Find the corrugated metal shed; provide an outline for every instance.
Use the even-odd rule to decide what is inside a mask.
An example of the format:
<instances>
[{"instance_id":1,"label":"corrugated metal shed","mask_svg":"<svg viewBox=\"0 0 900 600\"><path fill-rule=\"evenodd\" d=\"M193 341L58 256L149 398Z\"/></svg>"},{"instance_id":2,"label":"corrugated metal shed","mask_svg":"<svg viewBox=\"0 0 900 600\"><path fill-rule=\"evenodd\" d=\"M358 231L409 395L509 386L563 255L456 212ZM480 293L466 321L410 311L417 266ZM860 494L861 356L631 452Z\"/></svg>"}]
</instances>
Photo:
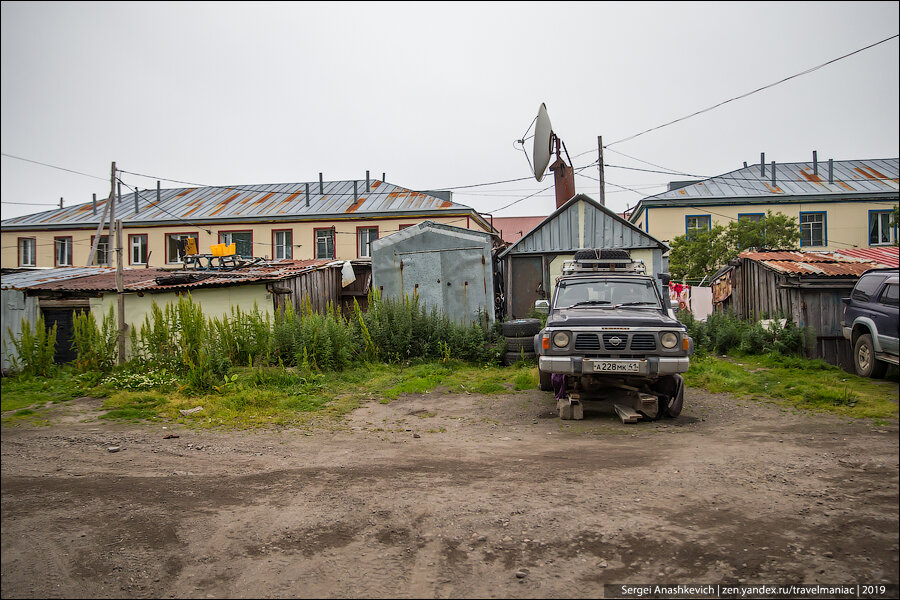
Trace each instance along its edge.
<instances>
[{"instance_id":1,"label":"corrugated metal shed","mask_svg":"<svg viewBox=\"0 0 900 600\"><path fill-rule=\"evenodd\" d=\"M167 223L237 221L243 222L333 218L354 215L398 215L437 212L466 212L479 219L479 214L469 207L435 195L441 193L414 191L378 180L372 181L368 192L365 181L325 181L321 190L318 182L183 188L161 190L158 203L156 189L139 191L136 212L133 193L125 194L115 206L117 218L121 218L126 225L157 225ZM93 203L89 203L3 220L3 229L57 229L97 225L102 217L106 199L98 200L96 214L92 211Z\"/></svg>"},{"instance_id":2,"label":"corrugated metal shed","mask_svg":"<svg viewBox=\"0 0 900 600\"><path fill-rule=\"evenodd\" d=\"M832 183L829 184L828 163L819 161L817 172L812 162L776 163L774 185L771 163L762 167L758 164L747 167L643 199L641 203L652 203L659 200L684 200L726 198L743 198L781 196L811 196L859 194L897 193L900 188L900 158L833 161Z\"/></svg>"},{"instance_id":3,"label":"corrugated metal shed","mask_svg":"<svg viewBox=\"0 0 900 600\"><path fill-rule=\"evenodd\" d=\"M82 277L106 273L115 272L115 268L95 266L89 267L64 267L48 269L37 269L4 274L0 278L0 289L25 289L35 285L46 283L65 281Z\"/></svg>"}]
</instances>

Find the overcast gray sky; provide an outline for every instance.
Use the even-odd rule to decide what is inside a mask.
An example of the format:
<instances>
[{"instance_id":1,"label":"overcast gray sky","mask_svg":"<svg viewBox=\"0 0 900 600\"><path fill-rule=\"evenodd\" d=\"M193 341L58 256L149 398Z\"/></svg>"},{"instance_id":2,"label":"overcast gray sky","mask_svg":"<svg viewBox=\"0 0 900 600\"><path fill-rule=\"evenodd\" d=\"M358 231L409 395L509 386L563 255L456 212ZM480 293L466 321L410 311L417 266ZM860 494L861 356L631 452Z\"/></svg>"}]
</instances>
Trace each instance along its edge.
<instances>
[{"instance_id":1,"label":"overcast gray sky","mask_svg":"<svg viewBox=\"0 0 900 600\"><path fill-rule=\"evenodd\" d=\"M365 179L365 173L411 189L444 189L532 176L525 155L515 147L544 101L553 126L578 168L597 160L597 135L606 143L607 206L621 212L644 196L664 192L666 182L689 177L634 170L669 170L708 178L758 161L762 151L768 163L806 161L816 149L820 160L888 158L900 156L897 38L766 90L625 142L613 143L843 56L898 33L898 2L692 2L267 3L84 3L2 2L2 218L52 209L62 196L67 206L107 196L110 165L154 177L122 176L132 186L155 189L157 177L209 185L276 183L327 180ZM553 183L531 180L455 190L454 200L495 216L546 215L555 208L552 189L498 210ZM598 197L597 167L586 168L576 180L577 191ZM89 177L19 160L7 154L95 176ZM163 188L185 186L163 180Z\"/></svg>"}]
</instances>

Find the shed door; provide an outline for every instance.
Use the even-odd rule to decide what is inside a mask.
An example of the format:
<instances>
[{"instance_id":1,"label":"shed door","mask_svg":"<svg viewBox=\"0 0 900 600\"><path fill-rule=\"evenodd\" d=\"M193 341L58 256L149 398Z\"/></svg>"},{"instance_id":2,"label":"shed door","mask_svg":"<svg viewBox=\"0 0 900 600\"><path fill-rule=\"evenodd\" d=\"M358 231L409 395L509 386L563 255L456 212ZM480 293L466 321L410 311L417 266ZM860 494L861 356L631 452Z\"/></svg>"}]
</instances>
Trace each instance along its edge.
<instances>
[{"instance_id":1,"label":"shed door","mask_svg":"<svg viewBox=\"0 0 900 600\"><path fill-rule=\"evenodd\" d=\"M535 301L544 297L540 291L543 287L543 262L541 256L527 256L523 257L513 257L511 263L510 285L511 303L511 319L525 318L534 308Z\"/></svg>"},{"instance_id":2,"label":"shed door","mask_svg":"<svg viewBox=\"0 0 900 600\"><path fill-rule=\"evenodd\" d=\"M57 327L56 348L53 361L58 364L62 364L74 361L77 357L76 351L73 345L74 339L74 315L89 310L86 308L42 308L46 328L48 333L55 323Z\"/></svg>"}]
</instances>

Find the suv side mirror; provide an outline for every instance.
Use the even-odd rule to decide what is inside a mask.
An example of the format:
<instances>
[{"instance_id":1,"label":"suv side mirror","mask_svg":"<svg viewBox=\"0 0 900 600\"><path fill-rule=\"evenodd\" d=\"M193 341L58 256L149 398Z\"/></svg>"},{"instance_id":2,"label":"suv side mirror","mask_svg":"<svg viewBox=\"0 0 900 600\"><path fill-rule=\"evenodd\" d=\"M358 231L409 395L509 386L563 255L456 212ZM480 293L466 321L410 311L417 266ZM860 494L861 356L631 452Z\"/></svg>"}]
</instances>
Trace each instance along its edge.
<instances>
[{"instance_id":1,"label":"suv side mirror","mask_svg":"<svg viewBox=\"0 0 900 600\"><path fill-rule=\"evenodd\" d=\"M538 300L535 302L534 309L535 311L541 314L549 314L549 301L545 300Z\"/></svg>"}]
</instances>

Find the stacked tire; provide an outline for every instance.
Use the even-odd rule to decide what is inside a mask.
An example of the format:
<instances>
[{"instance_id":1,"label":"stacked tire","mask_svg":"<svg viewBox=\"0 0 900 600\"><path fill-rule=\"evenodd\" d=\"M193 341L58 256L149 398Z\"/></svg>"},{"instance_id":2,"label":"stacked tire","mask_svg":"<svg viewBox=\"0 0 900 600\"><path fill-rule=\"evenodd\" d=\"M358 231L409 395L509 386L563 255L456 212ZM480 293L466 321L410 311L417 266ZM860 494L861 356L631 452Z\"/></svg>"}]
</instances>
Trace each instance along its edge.
<instances>
[{"instance_id":1,"label":"stacked tire","mask_svg":"<svg viewBox=\"0 0 900 600\"><path fill-rule=\"evenodd\" d=\"M540 319L529 318L506 321L501 324L502 331L506 344L506 351L504 355L503 364L509 366L521 360L535 360L534 336L542 330L542 324Z\"/></svg>"}]
</instances>

